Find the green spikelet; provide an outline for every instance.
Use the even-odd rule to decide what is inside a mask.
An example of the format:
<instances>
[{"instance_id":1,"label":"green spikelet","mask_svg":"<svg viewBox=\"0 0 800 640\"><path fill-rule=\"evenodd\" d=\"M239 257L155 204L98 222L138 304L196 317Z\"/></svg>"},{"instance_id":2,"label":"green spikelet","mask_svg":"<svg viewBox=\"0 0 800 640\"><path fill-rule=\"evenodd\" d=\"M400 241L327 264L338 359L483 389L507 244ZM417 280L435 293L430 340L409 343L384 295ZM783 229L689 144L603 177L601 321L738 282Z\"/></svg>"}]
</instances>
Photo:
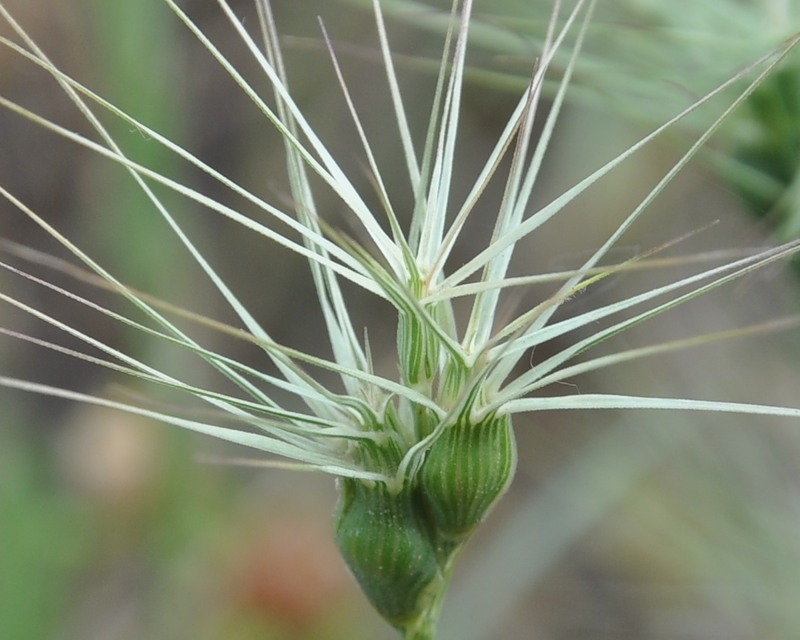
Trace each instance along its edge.
<instances>
[{"instance_id":1,"label":"green spikelet","mask_svg":"<svg viewBox=\"0 0 800 640\"><path fill-rule=\"evenodd\" d=\"M435 334L428 328L414 314L401 313L398 322L398 352L400 359L400 368L405 382L412 386L429 381L433 378L436 372L439 346Z\"/></svg>"},{"instance_id":2,"label":"green spikelet","mask_svg":"<svg viewBox=\"0 0 800 640\"><path fill-rule=\"evenodd\" d=\"M338 545L350 569L368 598L385 619L401 629L425 613L431 598L440 591L443 578L439 569L430 531L420 516L419 505L410 491L404 490L393 496L383 483L370 483L349 479L342 479L340 501L336 515L335 534Z\"/></svg>"},{"instance_id":3,"label":"green spikelet","mask_svg":"<svg viewBox=\"0 0 800 640\"><path fill-rule=\"evenodd\" d=\"M431 447L421 471L420 488L442 547L446 550L463 542L486 516L505 491L513 478L517 459L515 441L510 418L492 416L474 425L464 418L447 428Z\"/></svg>"}]
</instances>

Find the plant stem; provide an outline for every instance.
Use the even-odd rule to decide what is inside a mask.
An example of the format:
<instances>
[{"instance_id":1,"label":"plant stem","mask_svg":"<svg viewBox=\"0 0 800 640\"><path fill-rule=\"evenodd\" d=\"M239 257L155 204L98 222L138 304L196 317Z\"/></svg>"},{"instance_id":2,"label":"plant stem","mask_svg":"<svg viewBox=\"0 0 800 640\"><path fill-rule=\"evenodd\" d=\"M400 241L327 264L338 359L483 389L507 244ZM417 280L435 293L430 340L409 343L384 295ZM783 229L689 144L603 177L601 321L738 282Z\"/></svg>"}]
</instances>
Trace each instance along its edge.
<instances>
[{"instance_id":1,"label":"plant stem","mask_svg":"<svg viewBox=\"0 0 800 640\"><path fill-rule=\"evenodd\" d=\"M436 586L435 592L429 594L428 606L423 610L417 618L402 628L403 640L435 640L437 635L437 628L444 600L452 578L455 562L464 546L466 539L453 546L446 554L446 558L442 563L442 574L443 578Z\"/></svg>"},{"instance_id":2,"label":"plant stem","mask_svg":"<svg viewBox=\"0 0 800 640\"><path fill-rule=\"evenodd\" d=\"M429 608L410 624L402 629L403 636L404 640L435 640L436 636L436 630L440 614L446 588L442 588Z\"/></svg>"}]
</instances>

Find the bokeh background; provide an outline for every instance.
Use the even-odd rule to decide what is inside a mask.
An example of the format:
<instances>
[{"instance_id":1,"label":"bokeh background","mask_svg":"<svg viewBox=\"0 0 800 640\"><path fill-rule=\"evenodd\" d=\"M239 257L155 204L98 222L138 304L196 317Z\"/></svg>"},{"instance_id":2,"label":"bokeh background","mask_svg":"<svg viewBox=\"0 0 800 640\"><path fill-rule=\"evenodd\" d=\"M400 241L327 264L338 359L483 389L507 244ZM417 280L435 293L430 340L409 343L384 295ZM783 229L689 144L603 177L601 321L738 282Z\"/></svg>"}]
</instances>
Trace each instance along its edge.
<instances>
[{"instance_id":1,"label":"bokeh background","mask_svg":"<svg viewBox=\"0 0 800 640\"><path fill-rule=\"evenodd\" d=\"M377 639L394 637L360 596L330 538L330 521L337 494L331 478L207 461L253 454L120 413L0 389L0 637L18 640ZM800 636L800 426L791 420L662 412L572 412L518 418L520 472L511 490L462 557L440 630L444 639L605 638L786 639ZM248 187L278 203L287 198L280 140L203 49L158 0L136 2L16 0L4 3L61 67ZM123 170L5 110L0 113L0 181L7 188L129 285L225 322L236 320ZM359 148L320 38L318 14L332 35L398 210L409 202L370 14L353 3L274 0L294 93L350 175L369 192ZM720 343L626 365L575 380L572 390L800 405L798 331ZM327 350L307 269L299 258L185 200L163 193L175 216L276 340L324 355ZM681 244L673 253L760 246L775 239L769 226L706 156L684 171L619 247L620 260L718 220L718 224ZM516 267L521 273L570 268L606 237L678 158L694 131L688 128L661 140L599 185L523 247ZM760 272L624 334L602 348L607 352L796 314L800 282L785 264ZM638 139L653 124L645 107L621 109L594 95L570 103L562 117L535 199L542 205ZM194 362L3 269L0 291L57 315L122 350L203 384L222 384ZM144 394L155 404L176 399L5 335L0 341L2 374L114 397ZM459 166L464 194L517 99L513 88L476 73L466 92ZM114 297L24 254L20 245L68 260L67 252L5 201L0 204L1 258L126 313L133 312ZM53 81L5 48L0 49L0 93L73 130L90 130ZM408 107L422 135L434 80L428 62L441 46L441 35L395 19L391 22ZM131 155L237 207L243 204L130 128L106 119ZM353 291L354 315L366 326L381 369L393 370L394 321L391 310ZM262 88L257 71L213 2L191 0L183 3L213 40ZM686 268L618 276L572 301L563 313L574 313L689 272ZM78 343L5 303L0 309L0 327L72 346ZM490 230L499 184L486 200L456 261L473 252ZM264 362L255 347L193 328L206 343L257 367ZM517 69L497 51L485 46L470 58L475 70ZM321 198L323 214L338 227L351 228L339 201ZM231 3L249 26L257 25L251 1ZM533 304L549 292L546 287L525 292L518 304ZM629 86L653 79L630 71Z\"/></svg>"}]
</instances>

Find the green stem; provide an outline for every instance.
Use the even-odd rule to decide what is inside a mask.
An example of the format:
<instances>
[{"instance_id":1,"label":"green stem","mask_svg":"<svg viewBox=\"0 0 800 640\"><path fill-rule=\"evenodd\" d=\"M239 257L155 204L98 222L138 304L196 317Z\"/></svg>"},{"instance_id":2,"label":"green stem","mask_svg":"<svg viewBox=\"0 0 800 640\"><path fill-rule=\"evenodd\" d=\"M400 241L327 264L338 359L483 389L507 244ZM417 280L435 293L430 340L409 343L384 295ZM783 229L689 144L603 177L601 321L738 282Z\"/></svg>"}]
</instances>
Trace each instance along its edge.
<instances>
[{"instance_id":1,"label":"green stem","mask_svg":"<svg viewBox=\"0 0 800 640\"><path fill-rule=\"evenodd\" d=\"M436 636L436 631L449 579L445 579L445 584L442 584L437 594L433 598L430 606L420 614L420 616L403 628L402 632L404 640L435 640Z\"/></svg>"},{"instance_id":2,"label":"green stem","mask_svg":"<svg viewBox=\"0 0 800 640\"><path fill-rule=\"evenodd\" d=\"M421 624L415 624L406 628L403 632L403 636L404 640L435 640L436 636L436 627L438 620L438 614L437 613L437 619L420 618L417 622Z\"/></svg>"},{"instance_id":3,"label":"green stem","mask_svg":"<svg viewBox=\"0 0 800 640\"><path fill-rule=\"evenodd\" d=\"M443 566L442 579L434 584L435 592L429 594L428 605L417 618L402 628L403 640L435 640L437 635L437 628L444 600L452 578L455 561L464 545L462 543L455 546L448 554Z\"/></svg>"}]
</instances>

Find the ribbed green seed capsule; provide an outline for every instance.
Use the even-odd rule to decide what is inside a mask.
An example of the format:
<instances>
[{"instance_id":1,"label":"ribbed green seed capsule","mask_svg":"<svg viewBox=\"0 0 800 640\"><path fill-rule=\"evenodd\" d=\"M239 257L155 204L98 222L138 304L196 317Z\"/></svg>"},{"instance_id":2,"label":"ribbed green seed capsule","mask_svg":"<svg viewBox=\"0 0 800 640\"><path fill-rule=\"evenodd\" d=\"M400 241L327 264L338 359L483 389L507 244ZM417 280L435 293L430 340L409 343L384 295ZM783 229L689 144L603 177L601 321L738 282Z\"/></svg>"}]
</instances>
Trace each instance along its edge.
<instances>
[{"instance_id":1,"label":"ribbed green seed capsule","mask_svg":"<svg viewBox=\"0 0 800 640\"><path fill-rule=\"evenodd\" d=\"M438 582L442 580L431 536L420 516L420 511L411 493L407 490L393 496L382 483L368 484L354 479L342 479L340 501L336 516L335 535L340 551L368 599L386 620L397 627L402 627L419 616L428 604L428 594L436 594Z\"/></svg>"},{"instance_id":2,"label":"ribbed green seed capsule","mask_svg":"<svg viewBox=\"0 0 800 640\"><path fill-rule=\"evenodd\" d=\"M513 478L517 460L516 447L510 417L489 417L476 425L462 419L447 428L431 447L421 469L420 487L438 535L445 546L456 545L465 540L485 517L496 502L503 494Z\"/></svg>"},{"instance_id":3,"label":"ribbed green seed capsule","mask_svg":"<svg viewBox=\"0 0 800 640\"><path fill-rule=\"evenodd\" d=\"M400 357L400 368L405 382L412 386L431 379L435 374L438 358L438 344L435 334L426 327L417 317L410 314L400 313L397 336L397 351Z\"/></svg>"}]
</instances>

